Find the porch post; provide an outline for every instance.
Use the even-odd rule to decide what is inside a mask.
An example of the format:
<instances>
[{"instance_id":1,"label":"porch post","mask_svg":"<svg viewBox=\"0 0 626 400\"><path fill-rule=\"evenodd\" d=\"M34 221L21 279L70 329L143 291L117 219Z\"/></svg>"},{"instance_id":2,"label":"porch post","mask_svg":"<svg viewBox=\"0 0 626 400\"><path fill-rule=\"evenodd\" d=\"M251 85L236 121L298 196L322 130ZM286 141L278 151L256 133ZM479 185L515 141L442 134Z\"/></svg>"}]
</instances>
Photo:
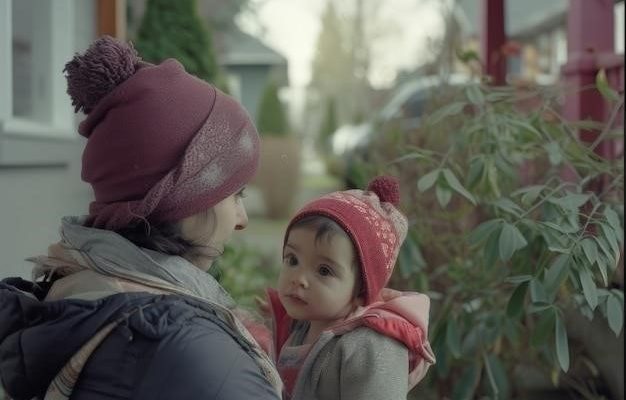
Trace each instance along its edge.
<instances>
[{"instance_id":1,"label":"porch post","mask_svg":"<svg viewBox=\"0 0 626 400\"><path fill-rule=\"evenodd\" d=\"M564 115L568 120L576 121L587 119L600 122L607 120L608 113L607 104L598 91L594 89L579 90L595 85L595 79L598 72L601 68L610 66L604 61L616 57L614 53L614 0L570 0L570 4L567 21L567 37L568 59L566 64L562 68L562 75L569 91L565 100ZM612 157L614 142L606 140L595 148L596 153L604 157ZM580 131L580 137L584 142L593 143L600 133L596 131ZM623 60L621 67L623 72Z\"/></svg>"},{"instance_id":2,"label":"porch post","mask_svg":"<svg viewBox=\"0 0 626 400\"><path fill-rule=\"evenodd\" d=\"M109 35L122 40L126 40L126 0L97 0L97 36Z\"/></svg>"},{"instance_id":3,"label":"porch post","mask_svg":"<svg viewBox=\"0 0 626 400\"><path fill-rule=\"evenodd\" d=\"M504 0L481 0L481 17L479 23L481 30L481 58L484 63L484 73L492 78L493 85L501 85L505 84L506 74L506 58L501 50L506 41L505 26Z\"/></svg>"}]
</instances>

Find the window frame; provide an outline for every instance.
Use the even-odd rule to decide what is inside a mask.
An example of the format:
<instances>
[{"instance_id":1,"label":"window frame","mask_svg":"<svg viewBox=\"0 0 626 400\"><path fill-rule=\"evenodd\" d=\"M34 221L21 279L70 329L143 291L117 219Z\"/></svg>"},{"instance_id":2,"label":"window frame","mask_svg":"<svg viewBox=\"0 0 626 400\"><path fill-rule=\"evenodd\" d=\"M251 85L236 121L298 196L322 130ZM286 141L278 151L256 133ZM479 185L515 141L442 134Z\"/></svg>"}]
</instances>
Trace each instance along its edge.
<instances>
[{"instance_id":1,"label":"window frame","mask_svg":"<svg viewBox=\"0 0 626 400\"><path fill-rule=\"evenodd\" d=\"M32 64L38 65L31 77L33 81L42 80L46 82L49 93L44 102L46 121L38 121L14 115L13 79L13 34L12 7L14 2L19 0L0 0L0 92L5 94L0 97L0 167L51 165L66 164L68 160L67 152L63 151L69 141L75 141L77 137L75 130L76 118L73 112L69 97L66 93L66 83L62 72L63 64L72 57L75 49L75 23L74 0L62 0L39 2L37 11L43 13L44 22L36 27L37 40L44 40L43 45L37 47L37 53L33 55Z\"/></svg>"}]
</instances>

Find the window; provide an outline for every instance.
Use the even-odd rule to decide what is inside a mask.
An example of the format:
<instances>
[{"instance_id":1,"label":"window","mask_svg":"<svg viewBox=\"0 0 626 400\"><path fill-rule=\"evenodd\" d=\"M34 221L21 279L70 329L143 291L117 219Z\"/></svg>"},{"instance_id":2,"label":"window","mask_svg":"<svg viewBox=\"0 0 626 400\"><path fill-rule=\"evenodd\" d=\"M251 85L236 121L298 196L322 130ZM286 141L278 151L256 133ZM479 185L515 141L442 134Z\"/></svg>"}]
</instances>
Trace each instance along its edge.
<instances>
[{"instance_id":1,"label":"window","mask_svg":"<svg viewBox=\"0 0 626 400\"><path fill-rule=\"evenodd\" d=\"M35 0L0 0L0 94L0 165L13 164L11 146L18 141L20 149L24 148L24 140L32 142L37 139L66 139L76 137L73 112L69 98L66 93L66 85L62 70L65 62L70 59L74 51L74 0L39 1Z\"/></svg>"}]
</instances>

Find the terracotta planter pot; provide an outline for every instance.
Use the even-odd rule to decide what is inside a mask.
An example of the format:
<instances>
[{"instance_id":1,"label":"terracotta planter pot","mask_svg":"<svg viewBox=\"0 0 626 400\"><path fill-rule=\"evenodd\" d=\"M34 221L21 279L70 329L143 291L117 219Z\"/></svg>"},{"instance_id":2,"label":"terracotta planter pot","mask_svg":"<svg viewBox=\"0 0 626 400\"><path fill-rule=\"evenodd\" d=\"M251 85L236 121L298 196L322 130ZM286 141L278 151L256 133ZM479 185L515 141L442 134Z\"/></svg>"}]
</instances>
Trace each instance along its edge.
<instances>
[{"instance_id":1,"label":"terracotta planter pot","mask_svg":"<svg viewBox=\"0 0 626 400\"><path fill-rule=\"evenodd\" d=\"M254 182L258 187L262 195L265 206L266 216L273 219L288 218L292 211L292 206L299 189L299 185L301 166L301 150L299 141L292 137L284 137L262 136L261 143L260 165Z\"/></svg>"}]
</instances>

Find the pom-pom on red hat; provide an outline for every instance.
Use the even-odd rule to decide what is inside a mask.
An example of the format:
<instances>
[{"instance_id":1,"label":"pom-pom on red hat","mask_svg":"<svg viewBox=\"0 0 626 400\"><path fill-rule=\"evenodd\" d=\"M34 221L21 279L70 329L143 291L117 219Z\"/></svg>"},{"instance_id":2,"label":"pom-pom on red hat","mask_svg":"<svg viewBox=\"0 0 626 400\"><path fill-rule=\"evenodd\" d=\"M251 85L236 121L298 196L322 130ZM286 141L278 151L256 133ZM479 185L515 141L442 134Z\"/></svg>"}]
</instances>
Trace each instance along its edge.
<instances>
[{"instance_id":1,"label":"pom-pom on red hat","mask_svg":"<svg viewBox=\"0 0 626 400\"><path fill-rule=\"evenodd\" d=\"M407 219L397 208L400 199L398 179L387 176L381 176L372 180L365 191L361 190L351 190L334 192L323 196L305 205L290 222L286 232L285 241L293 224L305 217L315 215L323 216L333 220L340 225L352 241L359 261L365 294L365 303L369 304L377 301L381 290L388 282L393 271L400 247L407 234Z\"/></svg>"},{"instance_id":2,"label":"pom-pom on red hat","mask_svg":"<svg viewBox=\"0 0 626 400\"><path fill-rule=\"evenodd\" d=\"M209 84L187 73L178 61L170 58L157 65L143 62L130 44L105 36L95 41L83 54L76 55L65 67L69 95L75 108L86 113L88 117L79 125L79 133L88 139L82 158L82 178L92 186L96 200L90 204L87 224L98 228L115 229L124 227L133 221L147 219L152 222L176 221L208 209L239 190L253 177L258 165L259 136L246 111L233 99Z\"/></svg>"}]
</instances>

